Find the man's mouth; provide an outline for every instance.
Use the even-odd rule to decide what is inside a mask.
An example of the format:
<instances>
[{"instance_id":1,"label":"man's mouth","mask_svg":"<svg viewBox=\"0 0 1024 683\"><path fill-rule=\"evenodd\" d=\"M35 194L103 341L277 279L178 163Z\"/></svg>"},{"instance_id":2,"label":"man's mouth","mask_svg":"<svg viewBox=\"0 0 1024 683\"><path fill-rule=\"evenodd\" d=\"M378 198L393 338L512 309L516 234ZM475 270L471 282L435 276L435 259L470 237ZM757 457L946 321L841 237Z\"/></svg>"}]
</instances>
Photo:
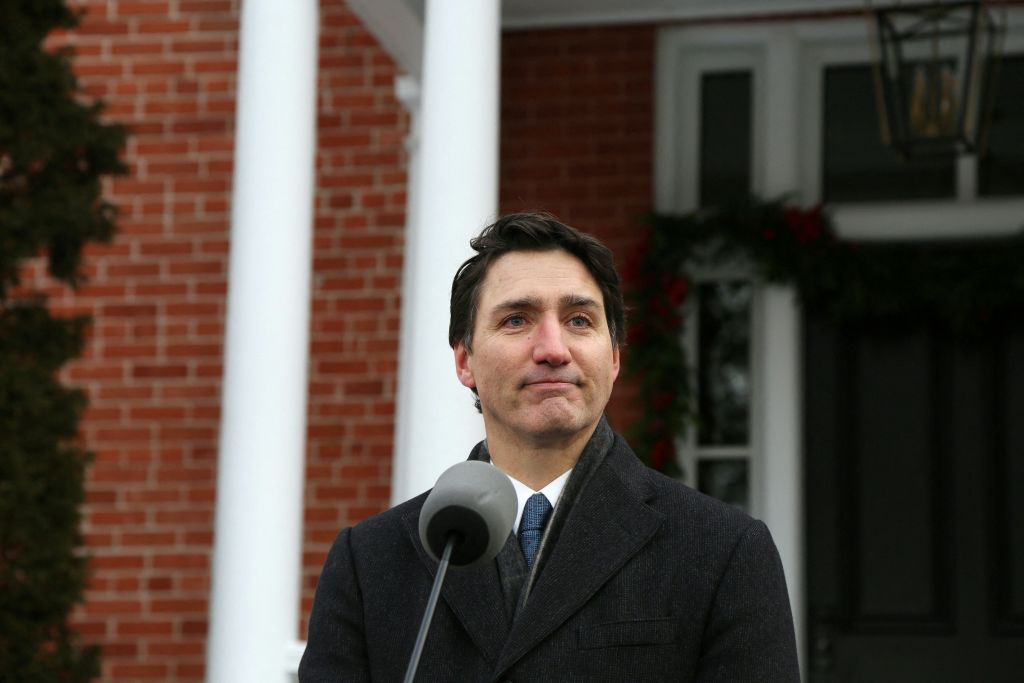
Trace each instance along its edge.
<instances>
[{"instance_id":1,"label":"man's mouth","mask_svg":"<svg viewBox=\"0 0 1024 683\"><path fill-rule=\"evenodd\" d=\"M538 375L534 376L528 376L522 385L540 389L547 388L556 388L579 385L579 378L575 376L565 375Z\"/></svg>"}]
</instances>

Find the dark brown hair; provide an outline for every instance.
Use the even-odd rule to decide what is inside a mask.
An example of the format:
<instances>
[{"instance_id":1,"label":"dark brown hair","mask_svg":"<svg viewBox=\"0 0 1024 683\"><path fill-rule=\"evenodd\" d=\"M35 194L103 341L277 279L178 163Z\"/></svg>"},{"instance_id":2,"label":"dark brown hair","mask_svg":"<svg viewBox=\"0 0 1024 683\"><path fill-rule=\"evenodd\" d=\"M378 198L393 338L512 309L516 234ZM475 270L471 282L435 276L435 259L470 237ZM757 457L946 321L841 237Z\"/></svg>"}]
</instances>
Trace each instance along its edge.
<instances>
[{"instance_id":1,"label":"dark brown hair","mask_svg":"<svg viewBox=\"0 0 1024 683\"><path fill-rule=\"evenodd\" d=\"M608 327L613 342L617 347L625 344L625 309L618 274L615 269L612 252L599 240L562 223L550 215L541 213L515 213L506 215L484 228L478 236L470 241L470 245L477 253L462 264L455 275L452 285L450 308L449 343L452 349L461 341L468 350L472 351L472 338L480 292L490 266L499 258L507 253L519 251L545 251L562 250L576 257L582 262L596 282L602 294Z\"/></svg>"}]
</instances>

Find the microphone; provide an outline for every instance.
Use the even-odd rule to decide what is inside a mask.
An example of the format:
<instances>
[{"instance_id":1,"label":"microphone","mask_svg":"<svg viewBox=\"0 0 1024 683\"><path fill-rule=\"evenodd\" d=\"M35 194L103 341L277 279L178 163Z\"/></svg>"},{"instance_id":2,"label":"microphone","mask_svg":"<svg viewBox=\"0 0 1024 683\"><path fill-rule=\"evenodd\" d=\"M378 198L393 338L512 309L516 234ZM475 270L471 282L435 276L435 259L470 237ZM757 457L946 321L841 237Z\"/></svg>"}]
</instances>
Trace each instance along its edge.
<instances>
[{"instance_id":1,"label":"microphone","mask_svg":"<svg viewBox=\"0 0 1024 683\"><path fill-rule=\"evenodd\" d=\"M504 545L513 525L517 509L517 495L508 477L490 464L477 461L463 461L442 473L420 510L419 535L424 548L439 565L403 683L412 683L424 645L443 581L449 564L465 568L477 567L492 560Z\"/></svg>"},{"instance_id":2,"label":"microphone","mask_svg":"<svg viewBox=\"0 0 1024 683\"><path fill-rule=\"evenodd\" d=\"M422 507L419 520L419 535L423 545L433 559L440 561L446 544L453 535L456 540L450 560L453 566L470 568L481 565L493 559L504 545L513 525L517 509L517 495L507 476L490 464L478 461L465 461L452 466L441 475Z\"/></svg>"}]
</instances>

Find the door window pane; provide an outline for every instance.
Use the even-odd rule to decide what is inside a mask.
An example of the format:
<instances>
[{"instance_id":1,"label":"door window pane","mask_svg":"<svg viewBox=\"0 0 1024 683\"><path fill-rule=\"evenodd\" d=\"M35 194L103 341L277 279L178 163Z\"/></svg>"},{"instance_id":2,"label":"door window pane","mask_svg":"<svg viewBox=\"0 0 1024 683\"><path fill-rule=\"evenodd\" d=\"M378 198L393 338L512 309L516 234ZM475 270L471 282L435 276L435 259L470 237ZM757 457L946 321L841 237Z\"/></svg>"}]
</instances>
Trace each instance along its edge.
<instances>
[{"instance_id":1,"label":"door window pane","mask_svg":"<svg viewBox=\"0 0 1024 683\"><path fill-rule=\"evenodd\" d=\"M750 372L750 319L752 287L749 281L719 281L700 285L698 291L698 352L699 356L698 383L699 416L698 439L699 445L746 445L749 441L749 422L751 391Z\"/></svg>"},{"instance_id":2,"label":"door window pane","mask_svg":"<svg viewBox=\"0 0 1024 683\"><path fill-rule=\"evenodd\" d=\"M822 182L822 196L825 202L848 202L950 198L955 194L955 161L951 159L929 158L907 161L882 144L875 94L872 65L830 66L824 70Z\"/></svg>"},{"instance_id":3,"label":"door window pane","mask_svg":"<svg viewBox=\"0 0 1024 683\"><path fill-rule=\"evenodd\" d=\"M751 190L751 91L752 77L749 71L706 73L701 78L701 123L699 180L700 206L717 206L736 202L748 196Z\"/></svg>"},{"instance_id":4,"label":"door window pane","mask_svg":"<svg viewBox=\"0 0 1024 683\"><path fill-rule=\"evenodd\" d=\"M744 510L749 510L749 464L747 458L718 458L700 460L698 464L698 490Z\"/></svg>"},{"instance_id":5,"label":"door window pane","mask_svg":"<svg viewBox=\"0 0 1024 683\"><path fill-rule=\"evenodd\" d=\"M996 68L995 90L987 153L979 159L978 178L978 188L980 196L1024 195L1024 55L1008 55L999 62Z\"/></svg>"}]
</instances>

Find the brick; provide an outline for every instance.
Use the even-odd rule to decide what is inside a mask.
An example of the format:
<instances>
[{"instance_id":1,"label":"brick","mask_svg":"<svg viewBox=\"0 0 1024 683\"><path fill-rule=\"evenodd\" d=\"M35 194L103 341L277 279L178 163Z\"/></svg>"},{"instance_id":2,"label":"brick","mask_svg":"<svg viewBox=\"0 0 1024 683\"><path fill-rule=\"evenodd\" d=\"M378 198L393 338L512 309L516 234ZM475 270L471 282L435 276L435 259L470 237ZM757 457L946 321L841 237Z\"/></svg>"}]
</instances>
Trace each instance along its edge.
<instances>
[{"instance_id":1,"label":"brick","mask_svg":"<svg viewBox=\"0 0 1024 683\"><path fill-rule=\"evenodd\" d=\"M145 546L170 546L176 541L176 535L171 532L155 533L157 532L145 532L143 533L123 533L121 536L121 541L126 547Z\"/></svg>"},{"instance_id":2,"label":"brick","mask_svg":"<svg viewBox=\"0 0 1024 683\"><path fill-rule=\"evenodd\" d=\"M185 20L171 20L146 18L145 20L139 21L135 30L140 34L180 34L186 32L189 28L189 21Z\"/></svg>"},{"instance_id":3,"label":"brick","mask_svg":"<svg viewBox=\"0 0 1024 683\"><path fill-rule=\"evenodd\" d=\"M184 155L188 153L190 148L190 143L186 140L172 139L165 139L161 140L137 140L134 142L135 146L135 153L144 157L150 157L164 155Z\"/></svg>"},{"instance_id":4,"label":"brick","mask_svg":"<svg viewBox=\"0 0 1024 683\"><path fill-rule=\"evenodd\" d=\"M135 364L131 371L131 376L137 379L181 378L187 376L188 372L187 366L181 363L169 364L143 364Z\"/></svg>"},{"instance_id":5,"label":"brick","mask_svg":"<svg viewBox=\"0 0 1024 683\"><path fill-rule=\"evenodd\" d=\"M106 266L105 273L105 277L115 279L128 278L151 277L153 278L161 276L161 264L157 262L141 262L137 263L110 263Z\"/></svg>"},{"instance_id":6,"label":"brick","mask_svg":"<svg viewBox=\"0 0 1024 683\"><path fill-rule=\"evenodd\" d=\"M118 637L137 636L151 635L160 636L171 636L174 632L174 624L169 620L128 620L120 619L115 628L115 632Z\"/></svg>"},{"instance_id":7,"label":"brick","mask_svg":"<svg viewBox=\"0 0 1024 683\"><path fill-rule=\"evenodd\" d=\"M90 614L98 615L127 614L138 612L141 608L141 603L136 600L108 600L97 598L88 601L88 610Z\"/></svg>"},{"instance_id":8,"label":"brick","mask_svg":"<svg viewBox=\"0 0 1024 683\"><path fill-rule=\"evenodd\" d=\"M180 262L172 262L168 264L168 276L173 277L188 275L209 275L222 276L226 274L227 264L222 260L203 260L196 259ZM206 230L210 230L208 224Z\"/></svg>"},{"instance_id":9,"label":"brick","mask_svg":"<svg viewBox=\"0 0 1024 683\"><path fill-rule=\"evenodd\" d=\"M74 630L79 634L93 641L102 639L107 637L109 630L106 621L80 620L76 619Z\"/></svg>"},{"instance_id":10,"label":"brick","mask_svg":"<svg viewBox=\"0 0 1024 683\"><path fill-rule=\"evenodd\" d=\"M96 511L91 513L88 518L88 523L91 525L132 526L142 524L146 521L146 515L144 511L138 510L130 511Z\"/></svg>"},{"instance_id":11,"label":"brick","mask_svg":"<svg viewBox=\"0 0 1024 683\"><path fill-rule=\"evenodd\" d=\"M154 392L153 387L149 386L131 386L105 385L98 388L93 395L96 399L109 400L144 399L152 398Z\"/></svg>"},{"instance_id":12,"label":"brick","mask_svg":"<svg viewBox=\"0 0 1024 683\"><path fill-rule=\"evenodd\" d=\"M138 245L139 253L143 256L165 256L172 255L176 256L189 255L194 252L194 245L189 241L163 241L158 241L142 243Z\"/></svg>"},{"instance_id":13,"label":"brick","mask_svg":"<svg viewBox=\"0 0 1024 683\"><path fill-rule=\"evenodd\" d=\"M168 667L164 664L152 664L130 663L115 662L110 665L111 676L118 680L130 681L145 680L168 680Z\"/></svg>"},{"instance_id":14,"label":"brick","mask_svg":"<svg viewBox=\"0 0 1024 683\"><path fill-rule=\"evenodd\" d=\"M179 10L184 13L197 14L229 15L237 11L238 7L238 0L180 0Z\"/></svg>"},{"instance_id":15,"label":"brick","mask_svg":"<svg viewBox=\"0 0 1024 683\"><path fill-rule=\"evenodd\" d=\"M127 641L107 641L102 644L102 657L107 658L115 658L136 657L138 653L138 643Z\"/></svg>"},{"instance_id":16,"label":"brick","mask_svg":"<svg viewBox=\"0 0 1024 683\"><path fill-rule=\"evenodd\" d=\"M154 642L148 648L148 653L153 656L186 657L190 656L195 657L201 657L205 652L205 644L197 641L187 641L183 642Z\"/></svg>"},{"instance_id":17,"label":"brick","mask_svg":"<svg viewBox=\"0 0 1024 683\"><path fill-rule=\"evenodd\" d=\"M151 488L131 490L124 491L123 498L127 504L133 504L142 503L150 505L165 502L172 503L177 503L183 499L183 493L179 489L159 488L155 489Z\"/></svg>"},{"instance_id":18,"label":"brick","mask_svg":"<svg viewBox=\"0 0 1024 683\"><path fill-rule=\"evenodd\" d=\"M205 635L208 629L208 624L206 620L187 619L182 622L181 631L183 635Z\"/></svg>"},{"instance_id":19,"label":"brick","mask_svg":"<svg viewBox=\"0 0 1024 683\"><path fill-rule=\"evenodd\" d=\"M110 50L111 54L121 56L159 55L164 51L163 45L159 42L154 42L122 42L111 45Z\"/></svg>"}]
</instances>

